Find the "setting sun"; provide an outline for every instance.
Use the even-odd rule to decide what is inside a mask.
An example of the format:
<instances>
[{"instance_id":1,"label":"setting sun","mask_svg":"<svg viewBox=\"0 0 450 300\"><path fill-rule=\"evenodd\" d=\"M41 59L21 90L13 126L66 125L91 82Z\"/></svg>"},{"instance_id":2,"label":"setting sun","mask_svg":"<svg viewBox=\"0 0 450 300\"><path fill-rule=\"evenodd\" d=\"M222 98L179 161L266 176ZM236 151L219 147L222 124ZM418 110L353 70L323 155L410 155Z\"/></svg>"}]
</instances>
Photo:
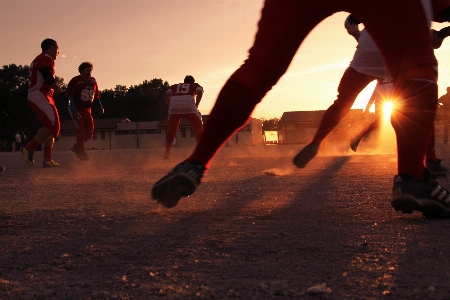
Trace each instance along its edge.
<instances>
[{"instance_id":1,"label":"setting sun","mask_svg":"<svg viewBox=\"0 0 450 300\"><path fill-rule=\"evenodd\" d=\"M393 107L393 103L389 101L386 101L383 106L383 117L385 120L389 120L390 118Z\"/></svg>"}]
</instances>

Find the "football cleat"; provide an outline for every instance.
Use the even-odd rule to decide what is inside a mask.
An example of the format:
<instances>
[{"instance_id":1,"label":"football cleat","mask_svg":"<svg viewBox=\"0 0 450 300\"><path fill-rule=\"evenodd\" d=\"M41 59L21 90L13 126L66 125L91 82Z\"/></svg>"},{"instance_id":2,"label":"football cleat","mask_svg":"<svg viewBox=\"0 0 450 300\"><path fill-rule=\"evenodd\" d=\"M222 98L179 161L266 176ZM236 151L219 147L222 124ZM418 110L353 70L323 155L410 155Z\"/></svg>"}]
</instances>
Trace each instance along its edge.
<instances>
[{"instance_id":1,"label":"football cleat","mask_svg":"<svg viewBox=\"0 0 450 300\"><path fill-rule=\"evenodd\" d=\"M76 154L76 157L81 160L84 161L89 159L89 157L86 153L86 152L82 151L84 152L80 151L75 145L71 147L71 151Z\"/></svg>"},{"instance_id":2,"label":"football cleat","mask_svg":"<svg viewBox=\"0 0 450 300\"><path fill-rule=\"evenodd\" d=\"M439 184L432 176L428 170L425 170L425 182L419 182L407 174L399 175L394 176L393 191L393 199L391 204L396 211L400 211L403 213L411 213L414 211L422 212L423 215L429 217L446 218L450 218L450 193Z\"/></svg>"},{"instance_id":3,"label":"football cleat","mask_svg":"<svg viewBox=\"0 0 450 300\"><path fill-rule=\"evenodd\" d=\"M350 144L350 148L355 152L357 151L357 148L360 142L360 139L356 137L355 137L351 140Z\"/></svg>"},{"instance_id":4,"label":"football cleat","mask_svg":"<svg viewBox=\"0 0 450 300\"><path fill-rule=\"evenodd\" d=\"M449 172L449 168L446 166L442 164L442 160L440 159L436 159L436 161L432 160L426 160L426 166L429 171L434 178L445 177L446 177Z\"/></svg>"},{"instance_id":5,"label":"football cleat","mask_svg":"<svg viewBox=\"0 0 450 300\"><path fill-rule=\"evenodd\" d=\"M176 206L182 197L186 197L192 194L200 183L200 181L206 169L204 165L194 162L189 162L185 163L181 163L177 165L167 174L154 184L152 191L152 197L158 202L169 208Z\"/></svg>"},{"instance_id":6,"label":"football cleat","mask_svg":"<svg viewBox=\"0 0 450 300\"><path fill-rule=\"evenodd\" d=\"M30 166L35 166L34 155L34 151L29 151L25 148L23 148L22 153L25 159L25 162Z\"/></svg>"},{"instance_id":7,"label":"football cleat","mask_svg":"<svg viewBox=\"0 0 450 300\"><path fill-rule=\"evenodd\" d=\"M53 160L49 160L51 161L43 161L43 166L44 168L51 167L58 167L59 165L58 163Z\"/></svg>"},{"instance_id":8,"label":"football cleat","mask_svg":"<svg viewBox=\"0 0 450 300\"><path fill-rule=\"evenodd\" d=\"M304 168L308 162L314 158L317 154L319 146L315 143L312 143L307 145L295 156L293 160L293 164L299 168Z\"/></svg>"}]
</instances>

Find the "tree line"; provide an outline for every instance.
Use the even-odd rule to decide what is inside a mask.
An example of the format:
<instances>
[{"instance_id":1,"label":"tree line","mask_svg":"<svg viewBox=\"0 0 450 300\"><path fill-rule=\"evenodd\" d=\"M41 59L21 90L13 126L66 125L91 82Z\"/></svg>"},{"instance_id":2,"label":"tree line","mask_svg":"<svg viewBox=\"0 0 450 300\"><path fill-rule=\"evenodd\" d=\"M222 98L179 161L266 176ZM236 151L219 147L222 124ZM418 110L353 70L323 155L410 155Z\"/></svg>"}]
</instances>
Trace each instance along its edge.
<instances>
[{"instance_id":1,"label":"tree line","mask_svg":"<svg viewBox=\"0 0 450 300\"><path fill-rule=\"evenodd\" d=\"M123 85L118 85L113 89L106 89L101 91L101 100L106 112L101 116L97 115L94 108L93 113L95 119L116 118L127 118L134 122L155 121L160 121L168 117L168 105L165 100L164 94L169 87L169 82L156 78L149 81L145 80L140 84L128 87ZM32 138L41 125L35 114L29 107L27 103L29 66L11 64L5 65L0 70L0 141L12 141L17 131L24 131L29 138ZM59 113L61 120L69 120L70 118L65 102L55 95L55 103ZM279 119L274 117L273 119L263 119L263 130L277 130ZM56 82L65 90L67 86L63 78L55 76Z\"/></svg>"}]
</instances>

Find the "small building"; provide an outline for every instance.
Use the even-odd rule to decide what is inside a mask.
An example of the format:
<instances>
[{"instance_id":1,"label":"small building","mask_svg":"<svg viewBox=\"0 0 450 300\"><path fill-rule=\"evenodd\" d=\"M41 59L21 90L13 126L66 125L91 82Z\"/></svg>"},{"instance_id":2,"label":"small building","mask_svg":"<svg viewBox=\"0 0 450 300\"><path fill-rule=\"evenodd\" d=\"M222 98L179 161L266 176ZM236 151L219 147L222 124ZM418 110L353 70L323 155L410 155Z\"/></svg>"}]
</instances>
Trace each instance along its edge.
<instances>
[{"instance_id":1,"label":"small building","mask_svg":"<svg viewBox=\"0 0 450 300\"><path fill-rule=\"evenodd\" d=\"M262 121L259 119L251 118L249 122L235 134L228 141L225 146L256 146L263 145L264 141L262 129ZM191 147L195 145L196 141L196 137L194 129L186 119L181 119L179 129L176 135L176 139L172 147ZM159 123L157 127L162 129L165 135L168 129L168 118ZM207 115L202 115L203 124L206 123L209 116Z\"/></svg>"},{"instance_id":2,"label":"small building","mask_svg":"<svg viewBox=\"0 0 450 300\"><path fill-rule=\"evenodd\" d=\"M310 142L319 126L321 120L326 110L318 110L316 111L302 111L284 112L279 122L278 138L278 142L284 144L302 144ZM333 131L329 138L339 138L339 135L344 132L346 136L349 134L356 133L356 131L364 121L365 119L362 109L351 109L349 113L343 118Z\"/></svg>"},{"instance_id":3,"label":"small building","mask_svg":"<svg viewBox=\"0 0 450 300\"><path fill-rule=\"evenodd\" d=\"M85 146L86 149L116 149L116 144L114 139L115 135L115 131L118 125L124 123L130 123L130 120L126 118L111 118L107 119L94 119L94 134L92 138L88 140ZM54 151L68 151L75 144L76 140L77 131L73 120L60 120L61 125L60 134L54 145Z\"/></svg>"},{"instance_id":4,"label":"small building","mask_svg":"<svg viewBox=\"0 0 450 300\"><path fill-rule=\"evenodd\" d=\"M132 122L126 118L112 118L108 119L94 119L95 126L94 133L92 138L86 142L85 148L106 150L117 149L140 149L161 148L165 148L165 140L168 127L167 118L162 121L138 122ZM243 128L230 139L226 146L251 145L263 145L262 120L252 118ZM73 120L61 120L61 134L55 142L54 151L69 151L76 141L76 136L77 132ZM195 132L193 128L186 119L182 119L174 143L173 147L191 147L195 145L196 141ZM208 116L204 115L203 121L207 120Z\"/></svg>"}]
</instances>

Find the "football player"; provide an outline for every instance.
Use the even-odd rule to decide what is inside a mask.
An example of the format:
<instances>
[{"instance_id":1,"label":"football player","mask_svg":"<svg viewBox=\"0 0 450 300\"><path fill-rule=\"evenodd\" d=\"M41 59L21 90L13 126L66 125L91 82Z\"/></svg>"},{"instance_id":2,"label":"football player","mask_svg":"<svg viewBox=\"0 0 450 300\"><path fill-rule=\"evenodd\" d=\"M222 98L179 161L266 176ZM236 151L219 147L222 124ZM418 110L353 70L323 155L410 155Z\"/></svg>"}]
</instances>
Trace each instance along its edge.
<instances>
[{"instance_id":1,"label":"football player","mask_svg":"<svg viewBox=\"0 0 450 300\"><path fill-rule=\"evenodd\" d=\"M27 164L35 167L34 154L35 149L42 143L44 144L43 152L44 156L43 167L57 167L60 165L52 159L52 150L54 143L54 139L59 136L60 128L60 121L57 109L54 100L54 93L58 94L68 105L70 100L55 81L55 61L59 53L59 48L57 42L52 39L45 39L41 44L42 51L32 62L30 66L29 85L27 101L29 106L36 114L43 126L23 150L23 155Z\"/></svg>"},{"instance_id":2,"label":"football player","mask_svg":"<svg viewBox=\"0 0 450 300\"><path fill-rule=\"evenodd\" d=\"M392 204L396 210L407 212L419 210L426 214L433 212L444 217L450 217L450 193L441 186L427 171L424 164L424 158L431 135L437 104L437 61L429 42L429 33L432 17L436 21L450 20L450 1L436 0L434 8L428 0L368 0L364 1L336 0L309 1L304 0L265 0L254 43L244 64L233 73L222 89L212 110L202 136L191 156L176 166L153 186L152 193L153 198L167 207L174 207L182 197L191 195L200 183L202 177L214 156L230 137L246 123L255 107L286 71L300 45L313 28L324 19L339 11L348 11L363 23L383 55L388 71L395 83L395 93L401 100L391 121L397 136L397 174L394 178ZM433 9L439 13L433 15Z\"/></svg>"},{"instance_id":3,"label":"football player","mask_svg":"<svg viewBox=\"0 0 450 300\"><path fill-rule=\"evenodd\" d=\"M200 112L199 112L198 108L204 92L202 86L195 82L194 76L188 75L184 79L183 83L176 84L169 87L165 94L166 100L169 105L168 130L166 134L166 150L164 156L165 159L169 159L171 147L179 127L180 122L182 118L187 119L193 127L196 135L196 141L200 140L203 130L203 126Z\"/></svg>"},{"instance_id":4,"label":"football player","mask_svg":"<svg viewBox=\"0 0 450 300\"><path fill-rule=\"evenodd\" d=\"M101 95L95 78L91 76L93 69L93 64L89 62L82 62L78 68L80 75L73 77L68 84L66 91L67 96L70 98L70 110L74 119L78 126L77 130L76 143L71 147L71 151L75 153L77 158L81 160L87 160L89 158L85 151L85 143L93 136L94 130L94 121L92 115L92 107L93 105L101 116L104 112L104 109L100 99Z\"/></svg>"}]
</instances>

